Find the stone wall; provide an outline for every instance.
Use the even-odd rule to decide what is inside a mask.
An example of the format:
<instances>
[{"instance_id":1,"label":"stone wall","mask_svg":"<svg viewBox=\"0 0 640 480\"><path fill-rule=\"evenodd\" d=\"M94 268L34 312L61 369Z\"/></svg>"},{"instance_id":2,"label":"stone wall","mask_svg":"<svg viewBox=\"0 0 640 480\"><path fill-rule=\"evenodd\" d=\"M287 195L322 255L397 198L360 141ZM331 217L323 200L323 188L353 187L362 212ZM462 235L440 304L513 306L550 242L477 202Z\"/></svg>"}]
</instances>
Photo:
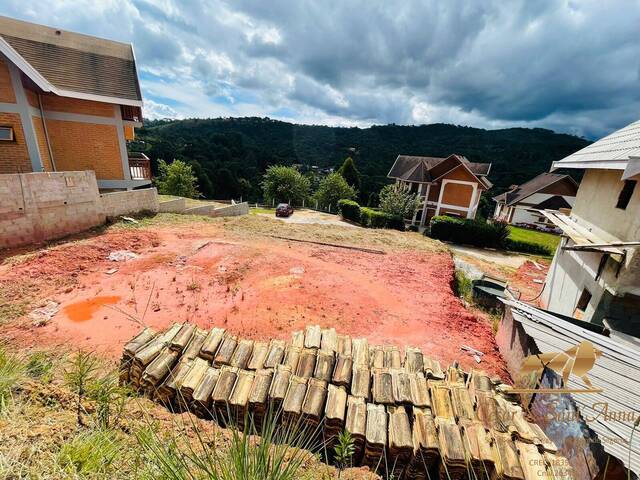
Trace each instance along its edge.
<instances>
[{"instance_id":1,"label":"stone wall","mask_svg":"<svg viewBox=\"0 0 640 480\"><path fill-rule=\"evenodd\" d=\"M157 213L159 210L159 204L157 192L155 188L116 192L101 194L100 198L104 214L107 218L142 212L148 212Z\"/></svg>"},{"instance_id":2,"label":"stone wall","mask_svg":"<svg viewBox=\"0 0 640 480\"><path fill-rule=\"evenodd\" d=\"M76 172L34 173L0 175L0 248L29 244L62 237L70 234L79 232L104 223L105 218L100 201L95 174L91 171Z\"/></svg>"}]
</instances>

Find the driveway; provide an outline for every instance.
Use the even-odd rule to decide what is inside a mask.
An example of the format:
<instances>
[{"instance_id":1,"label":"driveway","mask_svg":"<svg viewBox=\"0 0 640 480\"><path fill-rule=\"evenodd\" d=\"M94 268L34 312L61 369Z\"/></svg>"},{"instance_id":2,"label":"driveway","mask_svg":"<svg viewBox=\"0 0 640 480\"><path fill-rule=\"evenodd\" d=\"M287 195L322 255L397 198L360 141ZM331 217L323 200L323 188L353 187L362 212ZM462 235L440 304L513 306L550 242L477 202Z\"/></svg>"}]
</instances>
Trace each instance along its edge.
<instances>
[{"instance_id":1,"label":"driveway","mask_svg":"<svg viewBox=\"0 0 640 480\"><path fill-rule=\"evenodd\" d=\"M312 224L333 225L347 227L359 228L359 227L341 220L339 216L315 211L313 210L302 209L294 211L293 215L286 217L275 217L275 214L260 213L257 215L267 216L272 218L276 218L281 221L288 223L305 224Z\"/></svg>"},{"instance_id":2,"label":"driveway","mask_svg":"<svg viewBox=\"0 0 640 480\"><path fill-rule=\"evenodd\" d=\"M448 244L448 246L455 256L467 256L486 262L503 267L517 269L525 263L529 259L526 256L518 254L512 254L486 249L477 248L473 247Z\"/></svg>"}]
</instances>

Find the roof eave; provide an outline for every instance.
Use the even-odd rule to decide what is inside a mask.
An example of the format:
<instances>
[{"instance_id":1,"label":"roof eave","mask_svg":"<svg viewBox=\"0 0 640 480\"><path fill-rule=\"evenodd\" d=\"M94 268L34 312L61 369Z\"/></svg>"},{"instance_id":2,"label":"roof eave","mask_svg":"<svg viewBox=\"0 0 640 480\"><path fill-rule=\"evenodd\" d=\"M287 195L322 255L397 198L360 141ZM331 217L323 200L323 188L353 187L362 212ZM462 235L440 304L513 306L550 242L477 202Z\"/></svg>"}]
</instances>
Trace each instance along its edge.
<instances>
[{"instance_id":1,"label":"roof eave","mask_svg":"<svg viewBox=\"0 0 640 480\"><path fill-rule=\"evenodd\" d=\"M113 104L142 107L144 101L116 97L79 92L57 88L52 84L43 76L29 63L5 40L0 35L0 53L4 54L13 64L36 84L44 92L53 93L59 96L87 100Z\"/></svg>"},{"instance_id":2,"label":"roof eave","mask_svg":"<svg viewBox=\"0 0 640 480\"><path fill-rule=\"evenodd\" d=\"M625 170L629 159L615 159L613 160L599 160L595 161L577 160L562 160L553 162L550 171L553 171L561 168L578 169L602 169Z\"/></svg>"}]
</instances>

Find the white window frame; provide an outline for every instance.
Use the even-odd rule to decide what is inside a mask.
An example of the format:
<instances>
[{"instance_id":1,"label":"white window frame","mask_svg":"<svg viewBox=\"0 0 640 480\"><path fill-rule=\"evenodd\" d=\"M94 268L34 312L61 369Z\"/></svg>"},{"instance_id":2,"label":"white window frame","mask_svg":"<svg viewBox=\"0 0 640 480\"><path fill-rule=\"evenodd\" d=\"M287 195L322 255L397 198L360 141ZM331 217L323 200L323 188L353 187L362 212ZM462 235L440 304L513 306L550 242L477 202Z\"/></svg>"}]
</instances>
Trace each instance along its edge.
<instances>
[{"instance_id":1,"label":"white window frame","mask_svg":"<svg viewBox=\"0 0 640 480\"><path fill-rule=\"evenodd\" d=\"M10 137L9 139L1 138L0 136L0 142L11 142L15 141L15 132L13 127L9 126L0 126L0 130L8 130L10 133Z\"/></svg>"}]
</instances>

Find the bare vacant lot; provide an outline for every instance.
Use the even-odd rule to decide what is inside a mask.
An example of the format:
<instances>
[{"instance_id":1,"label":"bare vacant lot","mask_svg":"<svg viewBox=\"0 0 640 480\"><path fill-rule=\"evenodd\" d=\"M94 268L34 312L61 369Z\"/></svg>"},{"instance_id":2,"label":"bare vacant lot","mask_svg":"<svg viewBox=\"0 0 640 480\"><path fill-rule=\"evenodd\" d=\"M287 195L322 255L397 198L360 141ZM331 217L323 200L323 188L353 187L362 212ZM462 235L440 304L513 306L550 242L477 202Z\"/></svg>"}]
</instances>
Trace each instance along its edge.
<instances>
[{"instance_id":1,"label":"bare vacant lot","mask_svg":"<svg viewBox=\"0 0 640 480\"><path fill-rule=\"evenodd\" d=\"M442 245L417 234L323 225L291 224L260 216L220 219L160 215L136 225L118 224L97 233L28 252L7 252L0 270L3 338L19 345L82 348L116 359L124 342L137 332L141 323L162 328L176 321L192 321L205 328L216 325L255 339L288 338L292 331L313 323L381 343L418 346L445 365L458 359L465 368L476 367L474 360L459 349L464 344L485 352L480 368L506 378L503 360L497 350L489 323L466 310L452 291L453 261ZM36 326L26 313L53 300L60 308L44 325ZM274 236L379 250L374 252L274 238ZM121 251L135 253L135 258L111 262L108 255Z\"/></svg>"}]
</instances>

